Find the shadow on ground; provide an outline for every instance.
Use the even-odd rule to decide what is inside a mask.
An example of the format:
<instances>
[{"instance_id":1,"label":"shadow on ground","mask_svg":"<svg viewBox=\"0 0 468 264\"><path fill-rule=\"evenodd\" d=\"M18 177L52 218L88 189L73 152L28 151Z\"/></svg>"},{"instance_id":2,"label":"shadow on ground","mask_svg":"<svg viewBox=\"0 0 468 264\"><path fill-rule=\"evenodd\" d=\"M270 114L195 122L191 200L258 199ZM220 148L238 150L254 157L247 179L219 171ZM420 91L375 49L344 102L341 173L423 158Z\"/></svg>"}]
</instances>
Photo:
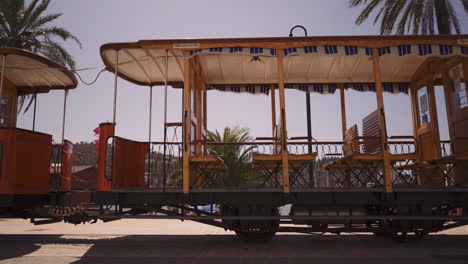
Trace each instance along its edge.
<instances>
[{"instance_id":1,"label":"shadow on ground","mask_svg":"<svg viewBox=\"0 0 468 264\"><path fill-rule=\"evenodd\" d=\"M72 235L68 236L52 235L2 235L0 239L0 260L18 258L34 252L44 245L53 244L55 248L76 246L85 244L91 247L83 254L74 258L73 263L155 263L202 263L206 264L215 263L309 263L317 262L328 263L461 263L468 263L468 236L446 235L434 235L422 240L411 238L407 243L398 243L388 238L376 237L369 235L346 235L342 236L330 235L278 235L270 243L246 243L231 235L134 235L118 237L109 237L97 235ZM67 257L66 252L49 252L50 256L45 253L50 259Z\"/></svg>"}]
</instances>

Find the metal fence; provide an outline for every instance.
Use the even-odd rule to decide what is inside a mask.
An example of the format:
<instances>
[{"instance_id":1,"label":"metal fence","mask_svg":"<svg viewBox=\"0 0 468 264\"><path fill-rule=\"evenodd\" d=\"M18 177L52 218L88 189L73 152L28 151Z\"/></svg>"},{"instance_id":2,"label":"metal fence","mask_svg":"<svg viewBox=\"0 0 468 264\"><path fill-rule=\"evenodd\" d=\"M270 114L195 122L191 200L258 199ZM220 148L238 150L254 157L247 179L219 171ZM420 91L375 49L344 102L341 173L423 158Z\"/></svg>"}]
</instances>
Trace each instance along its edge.
<instances>
[{"instance_id":1,"label":"metal fence","mask_svg":"<svg viewBox=\"0 0 468 264\"><path fill-rule=\"evenodd\" d=\"M364 188L375 187L383 187L383 164L372 163L370 166L365 164L359 168L346 168L338 170L326 169L326 165L344 157L344 149L343 142L338 141L320 142L315 141L309 142L293 142L288 142L288 150L290 154L306 154L310 152L318 154L316 159L297 172L296 178L301 180L295 183L293 178L291 185L291 189L303 189L331 187L335 188L346 187ZM282 187L282 171L278 170L269 173L265 173L253 167L252 157L255 153L272 155L280 153L280 146L272 141L260 142L232 143L220 143L208 142L207 154L212 155L220 155L226 165L226 169L210 172L210 177L214 178L207 184L191 185L191 188L249 187L259 188L264 187L271 188ZM182 188L182 155L183 151L181 142L174 141L170 142L152 142L151 151L147 159L147 179L151 188ZM417 179L415 171L410 165L415 161L410 159L392 162L392 176L394 185L407 184L417 184ZM416 153L417 149L414 141L388 141L389 152L393 155ZM450 141L441 141L441 150L442 156L451 155ZM272 184L265 177L278 177L278 185ZM191 171L191 175L196 174L198 171Z\"/></svg>"}]
</instances>

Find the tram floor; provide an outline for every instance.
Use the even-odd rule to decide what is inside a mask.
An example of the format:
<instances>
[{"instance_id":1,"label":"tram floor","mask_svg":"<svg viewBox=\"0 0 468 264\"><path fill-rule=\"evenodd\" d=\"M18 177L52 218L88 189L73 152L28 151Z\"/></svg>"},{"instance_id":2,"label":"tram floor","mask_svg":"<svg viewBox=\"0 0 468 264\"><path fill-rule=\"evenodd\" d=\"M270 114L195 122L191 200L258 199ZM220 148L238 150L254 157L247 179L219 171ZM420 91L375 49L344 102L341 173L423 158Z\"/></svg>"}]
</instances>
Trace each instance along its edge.
<instances>
[{"instance_id":1,"label":"tram floor","mask_svg":"<svg viewBox=\"0 0 468 264\"><path fill-rule=\"evenodd\" d=\"M432 235L423 240L411 239L405 243L399 243L387 238L363 234L323 235L308 235L286 234L277 235L272 241L264 244L246 243L237 238L232 232L226 232L221 229L188 221L166 220L123 220L113 222L81 225L57 224L34 226L25 220L9 219L0 221L0 263L134 263L139 261L165 263L309 263L313 262L326 263L468 263L468 253L466 247L468 240L468 227L454 229Z\"/></svg>"}]
</instances>

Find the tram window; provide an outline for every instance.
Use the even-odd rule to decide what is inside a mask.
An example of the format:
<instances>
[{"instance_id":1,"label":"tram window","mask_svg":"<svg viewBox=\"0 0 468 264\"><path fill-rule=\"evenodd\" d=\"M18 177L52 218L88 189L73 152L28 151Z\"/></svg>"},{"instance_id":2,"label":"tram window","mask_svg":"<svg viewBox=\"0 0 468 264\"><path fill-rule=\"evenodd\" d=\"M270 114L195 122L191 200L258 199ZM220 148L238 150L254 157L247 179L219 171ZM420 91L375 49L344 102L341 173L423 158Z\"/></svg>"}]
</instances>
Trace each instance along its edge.
<instances>
[{"instance_id":1,"label":"tram window","mask_svg":"<svg viewBox=\"0 0 468 264\"><path fill-rule=\"evenodd\" d=\"M420 125L423 125L430 122L431 121L430 117L429 106L428 96L427 89L428 88L424 87L418 90L419 114L420 120Z\"/></svg>"},{"instance_id":2,"label":"tram window","mask_svg":"<svg viewBox=\"0 0 468 264\"><path fill-rule=\"evenodd\" d=\"M106 152L105 163L105 177L107 180L111 180L112 179L113 159L113 148L114 146L113 141L113 137L109 137L107 140Z\"/></svg>"},{"instance_id":3,"label":"tram window","mask_svg":"<svg viewBox=\"0 0 468 264\"><path fill-rule=\"evenodd\" d=\"M463 69L461 65L454 67L450 72L451 84L453 99L455 110L462 109L468 107L468 96L465 82L463 74Z\"/></svg>"}]
</instances>

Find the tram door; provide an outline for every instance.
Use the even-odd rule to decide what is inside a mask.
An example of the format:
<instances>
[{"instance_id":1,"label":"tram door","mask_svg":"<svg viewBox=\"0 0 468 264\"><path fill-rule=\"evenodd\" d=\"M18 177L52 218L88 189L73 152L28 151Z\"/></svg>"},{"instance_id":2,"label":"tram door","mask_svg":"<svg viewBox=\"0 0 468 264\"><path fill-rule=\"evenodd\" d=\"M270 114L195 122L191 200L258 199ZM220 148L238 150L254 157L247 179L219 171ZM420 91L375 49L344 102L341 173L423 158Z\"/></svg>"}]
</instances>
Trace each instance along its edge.
<instances>
[{"instance_id":1,"label":"tram door","mask_svg":"<svg viewBox=\"0 0 468 264\"><path fill-rule=\"evenodd\" d=\"M468 98L465 77L468 71L468 59L463 62L455 66L448 71L448 79L445 96L446 96L447 113L450 136L452 144L452 155L468 156ZM455 172L455 184L467 184L468 172L468 161L459 161L454 168Z\"/></svg>"},{"instance_id":2,"label":"tram door","mask_svg":"<svg viewBox=\"0 0 468 264\"><path fill-rule=\"evenodd\" d=\"M421 162L436 159L441 157L440 136L438 124L436 102L433 83L432 79L428 79L421 85L415 89L411 89L413 104L413 117L415 129L415 136L417 143L418 162ZM442 184L441 180L442 176L438 170L429 168L427 169L419 170L417 174L418 183L424 185L440 186Z\"/></svg>"},{"instance_id":3,"label":"tram door","mask_svg":"<svg viewBox=\"0 0 468 264\"><path fill-rule=\"evenodd\" d=\"M418 150L420 160L425 161L435 159L441 157L440 144L440 138L437 115L436 103L434 91L434 86L430 83L427 84L413 91L412 92L413 103L416 107L415 126L416 124L416 136L418 144Z\"/></svg>"}]
</instances>

